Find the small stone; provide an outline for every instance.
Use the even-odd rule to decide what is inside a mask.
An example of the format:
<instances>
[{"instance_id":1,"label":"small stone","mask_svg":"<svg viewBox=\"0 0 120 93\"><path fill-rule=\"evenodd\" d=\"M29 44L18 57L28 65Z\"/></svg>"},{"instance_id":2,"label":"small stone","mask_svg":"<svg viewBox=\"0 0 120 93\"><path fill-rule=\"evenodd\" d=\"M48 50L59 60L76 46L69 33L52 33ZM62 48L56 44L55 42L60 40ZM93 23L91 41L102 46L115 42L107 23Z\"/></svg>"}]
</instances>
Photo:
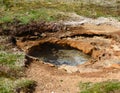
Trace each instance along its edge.
<instances>
[{"instance_id":1,"label":"small stone","mask_svg":"<svg viewBox=\"0 0 120 93\"><path fill-rule=\"evenodd\" d=\"M50 63L44 63L50 66L51 67L55 67L55 65Z\"/></svg>"},{"instance_id":2,"label":"small stone","mask_svg":"<svg viewBox=\"0 0 120 93\"><path fill-rule=\"evenodd\" d=\"M68 72L66 73L71 73L79 71L77 70L79 69L75 66L61 65L63 66L61 66L57 69L64 69L64 70Z\"/></svg>"},{"instance_id":3,"label":"small stone","mask_svg":"<svg viewBox=\"0 0 120 93\"><path fill-rule=\"evenodd\" d=\"M112 64L111 67L115 68L120 69L120 64Z\"/></svg>"},{"instance_id":4,"label":"small stone","mask_svg":"<svg viewBox=\"0 0 120 93\"><path fill-rule=\"evenodd\" d=\"M42 37L46 37L47 35L44 33L41 34Z\"/></svg>"}]
</instances>

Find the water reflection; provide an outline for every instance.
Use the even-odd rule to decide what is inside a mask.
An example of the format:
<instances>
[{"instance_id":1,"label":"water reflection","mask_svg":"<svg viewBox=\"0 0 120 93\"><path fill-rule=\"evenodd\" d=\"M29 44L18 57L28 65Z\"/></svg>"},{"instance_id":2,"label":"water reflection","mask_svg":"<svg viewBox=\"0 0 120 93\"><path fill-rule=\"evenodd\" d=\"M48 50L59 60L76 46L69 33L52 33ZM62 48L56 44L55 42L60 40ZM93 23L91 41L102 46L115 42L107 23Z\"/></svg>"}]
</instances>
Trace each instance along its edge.
<instances>
[{"instance_id":1,"label":"water reflection","mask_svg":"<svg viewBox=\"0 0 120 93\"><path fill-rule=\"evenodd\" d=\"M90 57L87 55L86 55L80 51L79 51L75 49L56 49L52 48L54 49L49 50L51 49L44 50L46 51L41 51L39 55L37 56L40 60L54 64L59 66L60 65L64 64L72 66L76 66L77 65L82 64L88 61Z\"/></svg>"}]
</instances>

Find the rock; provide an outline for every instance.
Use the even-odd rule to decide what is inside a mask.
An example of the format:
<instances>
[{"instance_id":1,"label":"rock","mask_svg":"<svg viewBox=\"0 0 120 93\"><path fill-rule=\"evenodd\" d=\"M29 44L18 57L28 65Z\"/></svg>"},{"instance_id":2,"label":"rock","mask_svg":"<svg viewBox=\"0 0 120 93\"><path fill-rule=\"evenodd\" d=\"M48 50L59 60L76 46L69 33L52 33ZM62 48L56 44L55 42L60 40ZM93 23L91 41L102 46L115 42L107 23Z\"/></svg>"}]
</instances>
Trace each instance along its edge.
<instances>
[{"instance_id":1,"label":"rock","mask_svg":"<svg viewBox=\"0 0 120 93\"><path fill-rule=\"evenodd\" d=\"M71 73L79 71L77 70L79 69L75 66L61 65L63 66L61 66L57 69L64 69L64 70L68 72L66 73Z\"/></svg>"},{"instance_id":2,"label":"rock","mask_svg":"<svg viewBox=\"0 0 120 93\"><path fill-rule=\"evenodd\" d=\"M120 69L120 64L112 64L111 67L118 69Z\"/></svg>"},{"instance_id":3,"label":"rock","mask_svg":"<svg viewBox=\"0 0 120 93\"><path fill-rule=\"evenodd\" d=\"M85 42L75 41L73 41L69 43L71 47L73 47L82 51L83 53L88 54L89 54L94 47L90 44Z\"/></svg>"},{"instance_id":4,"label":"rock","mask_svg":"<svg viewBox=\"0 0 120 93\"><path fill-rule=\"evenodd\" d=\"M98 56L102 54L102 51L98 50L93 50L92 55L93 58L97 58Z\"/></svg>"},{"instance_id":5,"label":"rock","mask_svg":"<svg viewBox=\"0 0 120 93\"><path fill-rule=\"evenodd\" d=\"M51 67L55 67L55 65L50 63L43 63L49 65Z\"/></svg>"}]
</instances>

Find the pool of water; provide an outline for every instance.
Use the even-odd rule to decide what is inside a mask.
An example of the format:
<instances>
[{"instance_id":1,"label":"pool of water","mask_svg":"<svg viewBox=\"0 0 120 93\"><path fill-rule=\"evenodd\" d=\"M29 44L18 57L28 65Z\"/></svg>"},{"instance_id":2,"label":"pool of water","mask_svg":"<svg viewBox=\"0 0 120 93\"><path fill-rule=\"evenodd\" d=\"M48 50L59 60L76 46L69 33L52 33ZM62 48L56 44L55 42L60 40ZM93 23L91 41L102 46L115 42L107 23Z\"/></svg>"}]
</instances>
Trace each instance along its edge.
<instances>
[{"instance_id":1,"label":"pool of water","mask_svg":"<svg viewBox=\"0 0 120 93\"><path fill-rule=\"evenodd\" d=\"M85 63L86 62L89 60L90 56L89 56L85 54L80 51L73 48L67 48L57 47L53 45L52 46L50 45L45 45L41 47L40 46L40 50L34 50L34 54L32 56L36 57L45 62L53 64L59 66L64 64L67 65L74 66Z\"/></svg>"},{"instance_id":2,"label":"pool of water","mask_svg":"<svg viewBox=\"0 0 120 93\"><path fill-rule=\"evenodd\" d=\"M85 63L86 62L87 62L89 57L81 52L77 50L73 49L61 49L57 51L53 51L55 52L51 54L47 54L45 58L45 55L43 58L41 55L40 59L45 60L43 61L48 62L56 65L60 65L64 64L74 66Z\"/></svg>"}]
</instances>

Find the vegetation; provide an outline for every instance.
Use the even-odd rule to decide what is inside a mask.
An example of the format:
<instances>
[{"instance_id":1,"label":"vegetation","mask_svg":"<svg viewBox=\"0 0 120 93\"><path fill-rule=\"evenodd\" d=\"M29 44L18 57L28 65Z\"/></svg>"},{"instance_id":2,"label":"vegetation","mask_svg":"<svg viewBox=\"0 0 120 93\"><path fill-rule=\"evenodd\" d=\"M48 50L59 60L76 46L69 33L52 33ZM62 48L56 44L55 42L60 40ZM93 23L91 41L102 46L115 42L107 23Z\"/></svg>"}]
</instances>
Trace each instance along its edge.
<instances>
[{"instance_id":1,"label":"vegetation","mask_svg":"<svg viewBox=\"0 0 120 93\"><path fill-rule=\"evenodd\" d=\"M12 50L16 48L14 47L13 46L9 41L8 43L9 38L6 36L0 36L0 93L20 93L20 91L23 91L23 93L29 93L27 92L31 93L29 92L33 90L29 88L34 88L35 82L31 80L26 79L24 78L22 79L20 78L24 76L25 60L25 54L17 50L16 51Z\"/></svg>"},{"instance_id":2,"label":"vegetation","mask_svg":"<svg viewBox=\"0 0 120 93\"><path fill-rule=\"evenodd\" d=\"M68 12L75 12L77 14L85 16L94 18L102 16L110 17L109 16L115 17L119 19L120 19L119 14L120 16L120 8L116 6L104 6L98 5L91 3L87 4L80 1L72 1L72 3L70 2L64 2L60 0L61 1L53 0L41 0L25 1L27 0L17 1L15 3L15 0L1 0L0 11L0 23L9 22L14 21L12 20L16 19L20 20L23 23L25 24L31 21L32 20L38 21L38 20L55 21L60 20L64 20L68 18ZM118 1L118 6L119 6L119 2Z\"/></svg>"},{"instance_id":3,"label":"vegetation","mask_svg":"<svg viewBox=\"0 0 120 93\"><path fill-rule=\"evenodd\" d=\"M14 70L18 70L22 69L25 65L25 61L24 57L25 59L25 54L21 52L16 50L17 52L14 51L14 53L12 49L16 49L13 47L12 48L12 43L11 45L9 41L8 43L9 38L6 36L0 36L0 45L1 43L0 48L0 65L5 67L6 68L13 69Z\"/></svg>"},{"instance_id":4,"label":"vegetation","mask_svg":"<svg viewBox=\"0 0 120 93\"><path fill-rule=\"evenodd\" d=\"M9 53L5 52L1 52L0 55L0 63L1 65L5 65L11 68L16 68L17 69L23 66L24 66L24 55L20 54Z\"/></svg>"},{"instance_id":5,"label":"vegetation","mask_svg":"<svg viewBox=\"0 0 120 93\"><path fill-rule=\"evenodd\" d=\"M120 82L118 81L104 81L106 82L94 83L89 83L91 82L84 83L80 83L80 89L83 90L79 93L116 93L115 91L119 91L117 93L119 93L120 91Z\"/></svg>"},{"instance_id":6,"label":"vegetation","mask_svg":"<svg viewBox=\"0 0 120 93\"><path fill-rule=\"evenodd\" d=\"M29 93L31 92L27 89L31 86L34 86L35 82L30 80L24 79L14 80L7 78L0 77L0 93L20 93L20 91L23 91L23 93L28 93L29 91Z\"/></svg>"}]
</instances>

